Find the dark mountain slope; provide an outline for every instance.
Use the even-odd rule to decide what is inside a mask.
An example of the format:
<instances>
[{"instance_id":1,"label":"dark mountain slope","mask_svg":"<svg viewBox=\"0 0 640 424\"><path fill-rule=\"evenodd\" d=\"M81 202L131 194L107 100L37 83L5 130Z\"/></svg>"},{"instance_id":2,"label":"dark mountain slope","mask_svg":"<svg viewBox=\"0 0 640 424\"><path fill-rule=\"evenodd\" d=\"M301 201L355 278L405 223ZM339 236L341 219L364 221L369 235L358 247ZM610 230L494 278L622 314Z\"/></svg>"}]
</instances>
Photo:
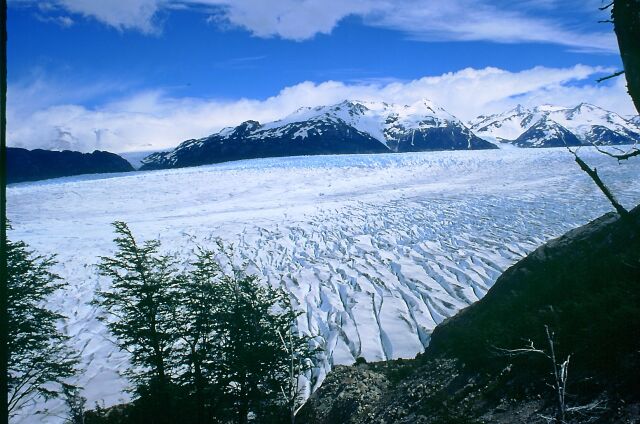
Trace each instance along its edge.
<instances>
[{"instance_id":1,"label":"dark mountain slope","mask_svg":"<svg viewBox=\"0 0 640 424\"><path fill-rule=\"evenodd\" d=\"M38 149L30 150L19 148L7 148L7 173L8 183L40 180L44 179L85 174L123 172L133 171L131 164L121 157L112 153L97 150L92 153L83 153L71 151L51 151Z\"/></svg>"},{"instance_id":2,"label":"dark mountain slope","mask_svg":"<svg viewBox=\"0 0 640 424\"><path fill-rule=\"evenodd\" d=\"M327 417L340 413L342 423L548 423L542 416L554 416L557 403L556 395L550 387L551 362L542 355L533 353L509 355L503 349L524 348L531 341L536 348L549 352L545 326L554 332L556 356L563 360L571 354L568 377L567 402L570 407L592 405L591 411L570 414L567 422L640 422L640 208L636 208L628 221L608 214L541 247L506 271L482 300L462 311L436 328L426 352L415 359L349 367L337 367L310 400L301 413L300 422L329 423ZM364 388L354 384L366 377L368 382Z\"/></svg>"},{"instance_id":3,"label":"dark mountain slope","mask_svg":"<svg viewBox=\"0 0 640 424\"><path fill-rule=\"evenodd\" d=\"M398 141L397 152L404 152L436 151L441 150L473 150L496 149L495 145L474 135L471 131L461 125L451 125L446 127L433 127L411 132L402 136Z\"/></svg>"},{"instance_id":4,"label":"dark mountain slope","mask_svg":"<svg viewBox=\"0 0 640 424\"><path fill-rule=\"evenodd\" d=\"M289 156L306 155L364 153L376 153L389 152L388 148L368 134L361 132L341 121L335 122L315 122L310 129L308 124L293 123L278 129L278 131L260 131L261 125L255 121L247 121L235 128L230 133L216 134L201 140L191 140L184 142L171 152L155 153L144 159L141 170L146 170L193 166L245 159Z\"/></svg>"},{"instance_id":5,"label":"dark mountain slope","mask_svg":"<svg viewBox=\"0 0 640 424\"><path fill-rule=\"evenodd\" d=\"M583 143L571 132L559 124L549 119L544 118L539 121L513 141L513 144L519 147L545 148L552 147L579 146Z\"/></svg>"}]
</instances>

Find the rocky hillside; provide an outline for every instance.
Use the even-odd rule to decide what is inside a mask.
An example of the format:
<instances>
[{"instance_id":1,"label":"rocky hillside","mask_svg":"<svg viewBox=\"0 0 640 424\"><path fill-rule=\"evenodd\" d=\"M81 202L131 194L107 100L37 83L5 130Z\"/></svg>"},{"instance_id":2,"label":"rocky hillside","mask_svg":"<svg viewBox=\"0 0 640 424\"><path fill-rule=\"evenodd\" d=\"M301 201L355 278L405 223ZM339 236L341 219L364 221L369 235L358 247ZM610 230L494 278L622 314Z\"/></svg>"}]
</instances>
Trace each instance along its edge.
<instances>
[{"instance_id":1,"label":"rocky hillside","mask_svg":"<svg viewBox=\"0 0 640 424\"><path fill-rule=\"evenodd\" d=\"M72 151L53 151L37 149L31 150L9 147L7 151L7 173L8 183L42 180L52 178L84 174L105 173L126 172L134 170L131 164L118 155L104 151L95 151L91 153L84 153Z\"/></svg>"},{"instance_id":2,"label":"rocky hillside","mask_svg":"<svg viewBox=\"0 0 640 424\"><path fill-rule=\"evenodd\" d=\"M234 128L228 128L205 138L185 141L172 151L152 154L143 160L142 170L193 166L242 159L289 156L331 154L411 152L420 151L492 149L496 146L474 135L461 121L441 108L428 101L423 101L410 105L397 105L379 102L345 101L335 105L301 109L282 120L264 124L249 120Z\"/></svg>"},{"instance_id":3,"label":"rocky hillside","mask_svg":"<svg viewBox=\"0 0 640 424\"><path fill-rule=\"evenodd\" d=\"M548 385L553 385L551 354L546 327L552 335L557 364L570 358L566 388L567 422L640 423L640 208L636 208L626 220L611 213L544 245L506 271L484 298L436 327L426 352L413 359L335 368L301 411L299 423L545 423L558 412L557 393ZM540 352L522 352L533 347Z\"/></svg>"}]
</instances>

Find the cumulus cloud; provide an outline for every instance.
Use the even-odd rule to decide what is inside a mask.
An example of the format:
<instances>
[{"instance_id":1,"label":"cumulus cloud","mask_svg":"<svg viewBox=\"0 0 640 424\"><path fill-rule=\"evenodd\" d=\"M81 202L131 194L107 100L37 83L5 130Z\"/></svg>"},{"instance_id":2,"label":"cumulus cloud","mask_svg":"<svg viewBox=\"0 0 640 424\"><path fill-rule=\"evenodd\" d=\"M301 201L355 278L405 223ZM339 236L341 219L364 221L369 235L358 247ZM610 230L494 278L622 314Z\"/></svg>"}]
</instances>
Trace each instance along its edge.
<instances>
[{"instance_id":1,"label":"cumulus cloud","mask_svg":"<svg viewBox=\"0 0 640 424\"><path fill-rule=\"evenodd\" d=\"M318 34L329 34L344 17L357 16L366 24L406 32L412 39L426 41L488 41L504 43L538 42L563 45L573 49L608 52L616 52L615 39L611 31L594 31L585 27L585 22L596 22L597 0L519 0L451 0L435 2L431 0L178 0L112 0L108 2L91 0L52 0L38 3L33 0L10 0L10 4L46 4L51 11L58 8L96 19L121 30L136 29L145 33L159 32L161 28L157 18L160 11L175 8L191 8L207 14L207 21L226 27L233 26L245 29L256 37L276 37L299 41L311 38ZM573 14L580 19L570 19Z\"/></svg>"},{"instance_id":2,"label":"cumulus cloud","mask_svg":"<svg viewBox=\"0 0 640 424\"><path fill-rule=\"evenodd\" d=\"M12 146L32 148L67 149L86 151L101 149L118 152L168 149L187 139L203 137L228 126L234 126L250 118L263 122L279 119L301 107L334 104L346 99L383 101L406 104L429 98L466 122L478 115L503 111L519 103L530 106L547 103L569 106L585 101L625 115L634 114L634 110L626 92L624 78L618 78L606 84L595 84L594 77L608 70L596 67L578 65L570 68L552 68L538 67L518 72L511 72L495 68L469 69L407 81L347 83L338 81L304 82L284 88L278 93L265 99L244 99L229 100L173 97L167 92L160 90L141 92L131 96L90 108L74 101L82 97L66 98L60 96L65 90L37 79L34 86L25 83L8 87L8 143ZM88 93L99 92L101 85L83 90ZM52 101L57 97L62 103Z\"/></svg>"}]
</instances>

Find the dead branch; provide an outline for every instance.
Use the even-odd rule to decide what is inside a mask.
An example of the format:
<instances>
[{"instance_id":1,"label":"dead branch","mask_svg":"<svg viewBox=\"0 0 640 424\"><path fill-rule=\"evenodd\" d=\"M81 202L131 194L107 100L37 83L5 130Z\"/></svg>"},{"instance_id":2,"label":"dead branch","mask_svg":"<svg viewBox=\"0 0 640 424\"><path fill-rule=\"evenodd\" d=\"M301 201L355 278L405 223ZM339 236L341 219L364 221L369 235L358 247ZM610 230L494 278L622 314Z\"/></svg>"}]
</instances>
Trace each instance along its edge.
<instances>
[{"instance_id":1,"label":"dead branch","mask_svg":"<svg viewBox=\"0 0 640 424\"><path fill-rule=\"evenodd\" d=\"M506 349L502 348L494 347L495 350L501 353L509 356L513 356L532 353L540 354L546 357L546 358L551 359L547 353L543 350L536 348L531 340L527 340L528 344L525 348L510 349Z\"/></svg>"},{"instance_id":2,"label":"dead branch","mask_svg":"<svg viewBox=\"0 0 640 424\"><path fill-rule=\"evenodd\" d=\"M599 7L599 10L604 10L608 9L613 6L614 2L612 0L611 2L604 6Z\"/></svg>"},{"instance_id":3,"label":"dead branch","mask_svg":"<svg viewBox=\"0 0 640 424\"><path fill-rule=\"evenodd\" d=\"M620 154L616 154L605 150L594 144L593 145L597 151L603 154L613 158L617 159L618 161L627 160L633 157L640 155L640 149L634 147L630 150L626 152ZM620 151L620 149L615 149Z\"/></svg>"},{"instance_id":4,"label":"dead branch","mask_svg":"<svg viewBox=\"0 0 640 424\"><path fill-rule=\"evenodd\" d=\"M615 209L620 216L628 216L628 211L619 203L615 197L601 179L598 174L596 168L591 169L579 156L576 151L572 151L568 146L567 148L574 156L575 160L583 171L588 174L598 187L608 199Z\"/></svg>"},{"instance_id":5,"label":"dead branch","mask_svg":"<svg viewBox=\"0 0 640 424\"><path fill-rule=\"evenodd\" d=\"M598 83L600 83L609 79L611 79L619 76L624 74L625 73L624 69L623 71L619 71L605 77L600 78L595 81ZM601 22L614 22L612 21L598 21Z\"/></svg>"}]
</instances>

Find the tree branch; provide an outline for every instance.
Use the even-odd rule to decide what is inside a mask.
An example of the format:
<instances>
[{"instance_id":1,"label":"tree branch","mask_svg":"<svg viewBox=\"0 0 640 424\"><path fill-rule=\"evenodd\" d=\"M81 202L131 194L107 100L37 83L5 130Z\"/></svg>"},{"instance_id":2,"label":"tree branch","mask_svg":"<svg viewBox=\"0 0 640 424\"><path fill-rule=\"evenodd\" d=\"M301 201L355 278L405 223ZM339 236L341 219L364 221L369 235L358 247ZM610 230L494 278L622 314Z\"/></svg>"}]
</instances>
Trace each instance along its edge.
<instances>
[{"instance_id":1,"label":"tree branch","mask_svg":"<svg viewBox=\"0 0 640 424\"><path fill-rule=\"evenodd\" d=\"M597 173L597 169L595 168L591 169L577 154L576 152L567 147L567 150L574 155L575 160L583 171L587 173L607 198L613 206L620 216L627 216L628 212L618 201L601 179Z\"/></svg>"},{"instance_id":2,"label":"tree branch","mask_svg":"<svg viewBox=\"0 0 640 424\"><path fill-rule=\"evenodd\" d=\"M627 160L635 156L636 156L640 155L640 149L634 147L630 150L624 153L620 154L611 153L611 152L602 149L598 146L594 144L593 146L595 147L597 151L601 153L611 157L617 159L618 161Z\"/></svg>"},{"instance_id":3,"label":"tree branch","mask_svg":"<svg viewBox=\"0 0 640 424\"><path fill-rule=\"evenodd\" d=\"M598 83L600 83L609 79L611 79L619 76L624 74L625 73L624 69L623 71L619 71L605 77L600 78L595 81ZM601 22L613 22L611 21L598 21Z\"/></svg>"},{"instance_id":4,"label":"tree branch","mask_svg":"<svg viewBox=\"0 0 640 424\"><path fill-rule=\"evenodd\" d=\"M604 10L608 9L613 6L614 2L612 0L611 2L604 6L599 7L599 10Z\"/></svg>"}]
</instances>

